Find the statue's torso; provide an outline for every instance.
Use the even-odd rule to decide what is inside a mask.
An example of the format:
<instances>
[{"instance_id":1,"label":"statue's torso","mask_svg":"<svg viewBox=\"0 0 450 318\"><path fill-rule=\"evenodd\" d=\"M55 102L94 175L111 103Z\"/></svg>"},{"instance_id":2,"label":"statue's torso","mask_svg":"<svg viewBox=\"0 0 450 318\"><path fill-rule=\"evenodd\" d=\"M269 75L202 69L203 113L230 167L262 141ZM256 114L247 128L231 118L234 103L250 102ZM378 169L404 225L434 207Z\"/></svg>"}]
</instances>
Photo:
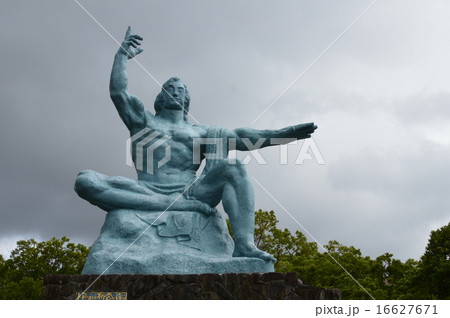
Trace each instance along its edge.
<instances>
[{"instance_id":1,"label":"statue's torso","mask_svg":"<svg viewBox=\"0 0 450 318\"><path fill-rule=\"evenodd\" d=\"M202 138L206 137L208 127L204 126L192 125L186 122L178 123L171 123L159 117L151 116L147 116L146 126L153 131L157 131L161 133L156 139L160 138L164 135L170 137L161 146L157 147L153 150L153 171L149 174L144 168L144 171L137 170L139 180L153 184L188 184L195 178L195 174L201 164L198 161L194 163L194 154L193 143L195 138ZM158 163L166 161L168 153L171 159L158 168ZM203 147L200 151L200 159L203 159ZM170 147L168 152L165 150Z\"/></svg>"}]
</instances>

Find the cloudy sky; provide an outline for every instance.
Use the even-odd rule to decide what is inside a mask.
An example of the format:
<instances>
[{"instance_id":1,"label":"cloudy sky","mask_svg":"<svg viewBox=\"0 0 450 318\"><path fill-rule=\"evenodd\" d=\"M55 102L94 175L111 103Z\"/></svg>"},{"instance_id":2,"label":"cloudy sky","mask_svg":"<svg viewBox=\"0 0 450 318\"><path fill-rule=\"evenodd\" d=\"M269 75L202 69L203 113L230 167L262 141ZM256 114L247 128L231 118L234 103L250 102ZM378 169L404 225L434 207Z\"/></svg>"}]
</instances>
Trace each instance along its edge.
<instances>
[{"instance_id":1,"label":"cloudy sky","mask_svg":"<svg viewBox=\"0 0 450 318\"><path fill-rule=\"evenodd\" d=\"M418 258L423 254L430 231L447 224L450 219L450 168L450 41L450 2L443 0L379 0L288 90L252 125L256 119L374 0L264 1L79 1L113 37L121 41L128 25L144 38L139 62L161 83L172 76L181 76L191 92L191 114L201 123L228 127L279 128L293 124L314 121L319 127L313 138L326 164L321 166L314 158L295 165L302 143L288 146L288 164L280 165L280 148L265 149L260 152L268 164L259 166L253 158L248 165L248 171L321 245L333 240L360 248L363 254L373 257L389 252L399 259ZM128 133L109 98L108 89L109 75L117 43L85 13L75 1L17 1L1 1L0 12L1 69L0 74L0 252L7 257L16 240L34 237L42 240L65 235L75 241L91 245L98 235L105 216L103 211L78 198L72 188L78 171L90 169L109 175L135 177L134 169L125 165L125 143ZM135 63L129 62L129 89L151 109L160 86ZM254 181L257 209L275 210L281 227L299 231L300 226Z\"/></svg>"}]
</instances>

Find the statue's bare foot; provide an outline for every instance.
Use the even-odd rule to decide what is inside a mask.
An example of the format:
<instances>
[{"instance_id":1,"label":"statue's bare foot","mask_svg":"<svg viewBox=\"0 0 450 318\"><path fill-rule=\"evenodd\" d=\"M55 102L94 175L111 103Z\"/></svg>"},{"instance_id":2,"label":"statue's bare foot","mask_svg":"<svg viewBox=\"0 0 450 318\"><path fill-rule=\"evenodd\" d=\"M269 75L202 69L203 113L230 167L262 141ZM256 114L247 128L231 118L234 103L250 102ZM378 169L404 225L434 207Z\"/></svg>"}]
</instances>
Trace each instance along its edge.
<instances>
[{"instance_id":1,"label":"statue's bare foot","mask_svg":"<svg viewBox=\"0 0 450 318\"><path fill-rule=\"evenodd\" d=\"M214 214L219 211L217 209L207 204L197 200L193 200L196 210L198 210L202 213L207 216L210 216Z\"/></svg>"},{"instance_id":2,"label":"statue's bare foot","mask_svg":"<svg viewBox=\"0 0 450 318\"><path fill-rule=\"evenodd\" d=\"M254 243L250 242L251 243L244 241L246 240L235 240L235 248L233 253L233 257L250 257L259 258L265 261L277 262L276 261L276 257L275 259L272 255L257 248Z\"/></svg>"},{"instance_id":3,"label":"statue's bare foot","mask_svg":"<svg viewBox=\"0 0 450 318\"><path fill-rule=\"evenodd\" d=\"M182 196L183 197L179 197L176 203L173 207L176 208L181 208L186 211L196 211L200 212L205 215L208 216L215 214L218 210L216 208L212 207L208 204L195 199L188 199Z\"/></svg>"}]
</instances>

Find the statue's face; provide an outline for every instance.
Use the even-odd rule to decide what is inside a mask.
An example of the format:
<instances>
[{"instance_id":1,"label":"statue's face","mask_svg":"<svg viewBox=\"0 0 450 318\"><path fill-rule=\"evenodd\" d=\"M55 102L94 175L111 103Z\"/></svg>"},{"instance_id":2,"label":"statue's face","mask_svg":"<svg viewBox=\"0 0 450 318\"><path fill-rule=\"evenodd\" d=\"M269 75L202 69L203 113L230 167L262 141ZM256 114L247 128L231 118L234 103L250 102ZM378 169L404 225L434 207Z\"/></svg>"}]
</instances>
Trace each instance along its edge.
<instances>
[{"instance_id":1,"label":"statue's face","mask_svg":"<svg viewBox=\"0 0 450 318\"><path fill-rule=\"evenodd\" d=\"M165 89L164 94L163 92L164 100L164 106L168 108L175 109L179 109L184 107L186 95L184 84L180 81L174 81L169 84Z\"/></svg>"}]
</instances>

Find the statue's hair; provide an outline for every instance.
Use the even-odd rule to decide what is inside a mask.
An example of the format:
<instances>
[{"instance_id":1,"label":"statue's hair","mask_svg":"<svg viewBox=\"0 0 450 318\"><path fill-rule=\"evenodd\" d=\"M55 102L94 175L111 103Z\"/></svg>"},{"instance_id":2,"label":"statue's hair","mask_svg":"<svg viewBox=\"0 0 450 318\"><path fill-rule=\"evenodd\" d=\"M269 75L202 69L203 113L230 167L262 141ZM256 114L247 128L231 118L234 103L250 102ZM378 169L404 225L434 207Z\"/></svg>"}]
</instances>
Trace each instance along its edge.
<instances>
[{"instance_id":1,"label":"statue's hair","mask_svg":"<svg viewBox=\"0 0 450 318\"><path fill-rule=\"evenodd\" d=\"M165 90L168 90L168 87L171 83L180 81L179 82L183 83L184 88L185 90L185 100L184 105L182 105L184 108L184 119L187 123L188 119L188 116L190 100L190 95L186 85L182 82L181 79L177 77L172 77L164 83L162 87L161 91L157 96L154 103L155 115L159 112L162 107L161 103L164 103L164 99L163 94Z\"/></svg>"}]
</instances>

